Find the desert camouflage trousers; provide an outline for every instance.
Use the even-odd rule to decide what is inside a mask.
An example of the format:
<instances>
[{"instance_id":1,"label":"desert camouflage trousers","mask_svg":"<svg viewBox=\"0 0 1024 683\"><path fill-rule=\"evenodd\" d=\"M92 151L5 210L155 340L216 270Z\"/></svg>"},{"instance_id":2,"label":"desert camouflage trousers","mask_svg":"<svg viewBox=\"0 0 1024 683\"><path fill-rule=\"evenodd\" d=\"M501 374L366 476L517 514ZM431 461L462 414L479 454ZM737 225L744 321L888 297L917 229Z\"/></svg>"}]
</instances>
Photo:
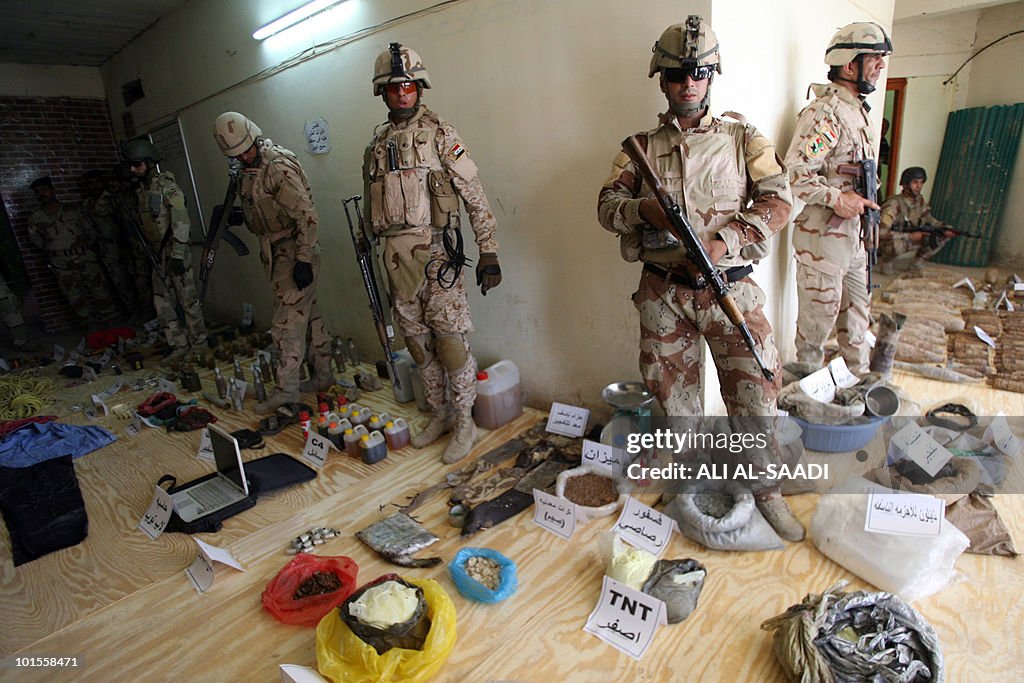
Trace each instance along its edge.
<instances>
[{"instance_id":1,"label":"desert camouflage trousers","mask_svg":"<svg viewBox=\"0 0 1024 683\"><path fill-rule=\"evenodd\" d=\"M50 256L50 266L59 287L73 311L87 325L92 326L113 320L119 313L106 285L106 280L96 255L90 251L72 256Z\"/></svg>"},{"instance_id":2,"label":"desert camouflage trousers","mask_svg":"<svg viewBox=\"0 0 1024 683\"><path fill-rule=\"evenodd\" d=\"M731 293L744 317L766 365L775 371L775 381L766 380L746 346L737 327L730 322L710 289L695 290L669 281L659 275L644 271L633 301L640 314L640 371L649 390L655 394L667 416L700 416L703 411L701 399L701 336L705 339L717 368L723 398L730 416L776 416L776 400L780 387L779 358L770 324L763 312L765 294L749 276L733 284Z\"/></svg>"},{"instance_id":3,"label":"desert camouflage trousers","mask_svg":"<svg viewBox=\"0 0 1024 683\"><path fill-rule=\"evenodd\" d=\"M331 375L330 339L317 306L317 289L320 260L317 254L313 259L314 282L300 291L294 282L293 270L296 259L296 244L294 239L287 238L274 244L272 248L271 283L273 291L274 303L271 335L279 356L276 381L278 388L286 392L299 392L301 362L308 357L312 374Z\"/></svg>"},{"instance_id":4,"label":"desert camouflage trousers","mask_svg":"<svg viewBox=\"0 0 1024 683\"><path fill-rule=\"evenodd\" d=\"M184 275L173 275L166 270L171 258L164 258L163 263L166 286L154 270L152 277L153 297L153 305L168 345L175 349L179 349L206 344L206 330L203 312L197 294L190 254L186 252ZM177 311L179 304L183 312L185 323L183 328Z\"/></svg>"},{"instance_id":5,"label":"desert camouflage trousers","mask_svg":"<svg viewBox=\"0 0 1024 683\"><path fill-rule=\"evenodd\" d=\"M870 298L867 292L866 255L863 251L854 257L846 267L826 261L821 263L829 268L828 272L797 262L798 315L796 340L797 360L820 368L824 362L824 347L834 328L842 356L851 372L858 376L868 373L870 348L867 341L867 333L870 323Z\"/></svg>"}]
</instances>

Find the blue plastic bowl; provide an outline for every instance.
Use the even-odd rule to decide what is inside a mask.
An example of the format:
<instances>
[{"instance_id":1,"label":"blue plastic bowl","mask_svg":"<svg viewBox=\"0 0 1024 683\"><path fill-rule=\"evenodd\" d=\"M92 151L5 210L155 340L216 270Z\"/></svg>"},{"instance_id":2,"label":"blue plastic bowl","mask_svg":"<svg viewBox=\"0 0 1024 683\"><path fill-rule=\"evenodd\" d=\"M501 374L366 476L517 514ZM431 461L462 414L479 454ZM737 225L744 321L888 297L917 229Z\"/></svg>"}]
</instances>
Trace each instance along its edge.
<instances>
[{"instance_id":1,"label":"blue plastic bowl","mask_svg":"<svg viewBox=\"0 0 1024 683\"><path fill-rule=\"evenodd\" d=\"M798 424L802 430L801 439L805 447L810 450L822 452L850 452L864 447L872 440L880 426L890 418L886 417L871 417L867 422L851 425L826 425L810 423L798 417L790 416L792 420Z\"/></svg>"}]
</instances>

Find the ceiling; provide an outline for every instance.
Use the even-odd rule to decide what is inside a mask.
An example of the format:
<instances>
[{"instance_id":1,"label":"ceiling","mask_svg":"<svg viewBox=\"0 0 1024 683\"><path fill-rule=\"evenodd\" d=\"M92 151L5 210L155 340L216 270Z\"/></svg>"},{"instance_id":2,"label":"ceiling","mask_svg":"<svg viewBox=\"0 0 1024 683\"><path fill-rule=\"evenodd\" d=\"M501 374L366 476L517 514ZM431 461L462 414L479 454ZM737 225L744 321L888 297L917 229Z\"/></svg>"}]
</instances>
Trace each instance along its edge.
<instances>
[{"instance_id":1,"label":"ceiling","mask_svg":"<svg viewBox=\"0 0 1024 683\"><path fill-rule=\"evenodd\" d=\"M184 4L188 0L0 0L0 63L58 65L100 66L161 17Z\"/></svg>"}]
</instances>

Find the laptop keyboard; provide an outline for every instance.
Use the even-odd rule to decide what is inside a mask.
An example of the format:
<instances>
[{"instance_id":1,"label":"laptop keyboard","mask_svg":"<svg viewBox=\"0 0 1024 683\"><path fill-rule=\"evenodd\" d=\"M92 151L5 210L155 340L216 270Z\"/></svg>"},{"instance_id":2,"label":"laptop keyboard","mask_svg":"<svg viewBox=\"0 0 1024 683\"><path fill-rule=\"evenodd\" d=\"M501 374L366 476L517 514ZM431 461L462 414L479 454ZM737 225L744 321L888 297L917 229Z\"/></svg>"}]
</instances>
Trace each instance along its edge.
<instances>
[{"instance_id":1,"label":"laptop keyboard","mask_svg":"<svg viewBox=\"0 0 1024 683\"><path fill-rule=\"evenodd\" d=\"M214 486L199 486L189 492L189 495L202 505L204 509L219 508L227 505L238 499L238 491L227 492L219 485Z\"/></svg>"}]
</instances>

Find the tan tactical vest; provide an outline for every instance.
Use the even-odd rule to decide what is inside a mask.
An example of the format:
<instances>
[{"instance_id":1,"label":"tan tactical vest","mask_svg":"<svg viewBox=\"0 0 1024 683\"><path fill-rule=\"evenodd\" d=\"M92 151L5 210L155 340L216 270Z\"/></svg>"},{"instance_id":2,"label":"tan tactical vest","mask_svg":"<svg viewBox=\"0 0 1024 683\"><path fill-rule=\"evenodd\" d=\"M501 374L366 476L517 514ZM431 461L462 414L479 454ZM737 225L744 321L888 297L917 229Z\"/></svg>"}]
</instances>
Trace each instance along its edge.
<instances>
[{"instance_id":1,"label":"tan tactical vest","mask_svg":"<svg viewBox=\"0 0 1024 683\"><path fill-rule=\"evenodd\" d=\"M308 195L309 183L304 171L292 152L280 146L272 143L260 148L261 164L256 168L242 170L239 185L239 192L242 207L248 229L257 236L269 236L271 242L294 233L295 227L293 219L276 199L275 189L266 182L270 166L274 164L284 164L302 179Z\"/></svg>"},{"instance_id":2,"label":"tan tactical vest","mask_svg":"<svg viewBox=\"0 0 1024 683\"><path fill-rule=\"evenodd\" d=\"M443 227L458 218L459 206L457 195L437 150L436 139L440 124L433 112L422 110L400 129L388 124L375 138L368 150L367 167L371 224L375 233L393 234L412 228L422 228L426 226Z\"/></svg>"},{"instance_id":3,"label":"tan tactical vest","mask_svg":"<svg viewBox=\"0 0 1024 683\"><path fill-rule=\"evenodd\" d=\"M687 218L699 238L709 241L717 231L725 226L746 206L748 181L745 157L745 124L715 118L710 130L700 132L682 131L671 125L663 125L647 133L647 155L667 192L684 209ZM744 249L743 253L725 257L717 265L722 268L741 266L767 253L767 245L760 242L754 250ZM642 247L639 258L646 262L663 263L682 260L677 249L662 251ZM651 190L645 184L639 196L651 196Z\"/></svg>"},{"instance_id":4,"label":"tan tactical vest","mask_svg":"<svg viewBox=\"0 0 1024 683\"><path fill-rule=\"evenodd\" d=\"M171 172L166 171L155 174L150 180L147 186L144 182L138 186L137 191L138 211L141 218L144 234L152 249L158 250L172 221L182 218L175 216L165 200L165 196L169 188L176 185L175 177ZM187 211L183 217L187 221Z\"/></svg>"}]
</instances>

